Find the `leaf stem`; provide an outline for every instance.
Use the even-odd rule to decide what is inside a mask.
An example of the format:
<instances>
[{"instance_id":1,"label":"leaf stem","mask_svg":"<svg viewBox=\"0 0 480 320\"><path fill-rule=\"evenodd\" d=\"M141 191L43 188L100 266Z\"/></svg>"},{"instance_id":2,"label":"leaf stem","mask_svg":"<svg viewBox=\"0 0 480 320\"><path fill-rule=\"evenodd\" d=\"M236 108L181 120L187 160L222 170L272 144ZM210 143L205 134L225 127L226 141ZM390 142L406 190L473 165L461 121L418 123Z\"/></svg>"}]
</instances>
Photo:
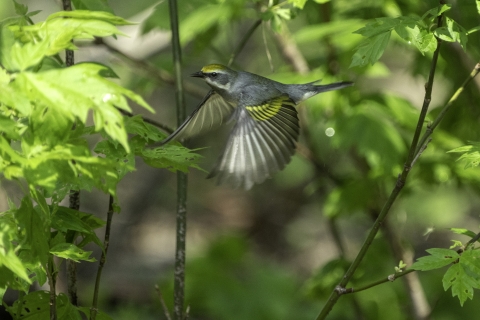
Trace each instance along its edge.
<instances>
[{"instance_id":1,"label":"leaf stem","mask_svg":"<svg viewBox=\"0 0 480 320\"><path fill-rule=\"evenodd\" d=\"M176 227L176 241L175 258L174 281L174 320L184 320L184 309L185 270L186 252L186 244L187 212L186 208L187 196L187 174L182 172L177 172L177 204ZM186 117L186 113L182 75L182 64L179 32L177 0L169 0L169 12L171 24L172 36L172 42L175 83L175 89L177 108L177 125L180 126Z\"/></svg>"},{"instance_id":2,"label":"leaf stem","mask_svg":"<svg viewBox=\"0 0 480 320\"><path fill-rule=\"evenodd\" d=\"M397 181L390 195L379 214L365 241L353 262L340 282L332 292L322 310L316 319L321 320L326 318L333 307L337 302L341 295L345 293L345 287L348 283L359 266L365 256L389 211L405 184L406 179L411 169L413 160L414 160L419 139L431 99L431 96L435 71L441 45L441 41L438 39L437 47L433 55L431 66L427 83L425 87L425 93L424 100L414 135L402 173L398 176ZM437 20L437 26L440 27L444 16L440 15Z\"/></svg>"},{"instance_id":3,"label":"leaf stem","mask_svg":"<svg viewBox=\"0 0 480 320\"><path fill-rule=\"evenodd\" d=\"M114 197L110 194L109 200L109 204L107 216L107 220L105 233L104 240L104 249L103 247L101 258L99 262L95 283L93 300L92 305L90 309L90 320L95 320L98 310L98 300L100 281L102 273L103 268L106 262L106 256L108 251L109 245L109 241L113 216L114 212Z\"/></svg>"}]
</instances>

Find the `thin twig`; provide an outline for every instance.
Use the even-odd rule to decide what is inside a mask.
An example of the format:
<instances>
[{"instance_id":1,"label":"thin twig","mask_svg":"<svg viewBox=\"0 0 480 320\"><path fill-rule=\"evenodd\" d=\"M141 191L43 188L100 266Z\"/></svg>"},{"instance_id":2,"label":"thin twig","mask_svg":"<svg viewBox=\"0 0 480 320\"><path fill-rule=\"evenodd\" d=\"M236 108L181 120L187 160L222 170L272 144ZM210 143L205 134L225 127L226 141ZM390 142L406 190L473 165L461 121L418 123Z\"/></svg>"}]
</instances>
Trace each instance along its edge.
<instances>
[{"instance_id":1,"label":"thin twig","mask_svg":"<svg viewBox=\"0 0 480 320\"><path fill-rule=\"evenodd\" d=\"M359 252L337 287L332 292L322 310L316 319L319 320L325 319L333 307L337 302L346 286L352 277L365 256L389 211L405 184L406 179L411 169L413 160L415 156L419 138L428 109L430 103L435 71L441 45L441 41L437 39L438 42L437 47L433 55L431 66L427 83L425 87L426 90L423 104L409 151L402 173L398 177L396 184L380 213ZM437 26L440 27L442 25L443 15L440 15L437 20Z\"/></svg>"},{"instance_id":2,"label":"thin twig","mask_svg":"<svg viewBox=\"0 0 480 320\"><path fill-rule=\"evenodd\" d=\"M104 240L104 246L101 257L98 267L97 272L95 283L93 300L92 305L90 309L90 320L95 320L98 310L98 301L100 281L102 273L103 268L106 262L106 256L108 251L109 245L109 241L113 216L114 212L114 197L110 194L109 200L109 204L107 216L107 220L105 233Z\"/></svg>"},{"instance_id":3,"label":"thin twig","mask_svg":"<svg viewBox=\"0 0 480 320\"><path fill-rule=\"evenodd\" d=\"M428 126L424 134L420 140L419 147L426 143L425 142L431 135L435 129L444 117L446 113L457 99L467 85L477 76L480 71L480 63L477 63L467 78L451 97L447 103L442 109L433 123ZM421 151L419 149L415 151L417 154Z\"/></svg>"},{"instance_id":4,"label":"thin twig","mask_svg":"<svg viewBox=\"0 0 480 320\"><path fill-rule=\"evenodd\" d=\"M466 243L465 248L466 248L471 245L472 245L480 239L480 232L478 233Z\"/></svg>"},{"instance_id":5,"label":"thin twig","mask_svg":"<svg viewBox=\"0 0 480 320\"><path fill-rule=\"evenodd\" d=\"M239 43L236 48L232 53L229 60L228 65L229 66L231 66L238 55L243 49L246 44L257 28L262 22L262 19L258 19L249 29L245 34L241 41Z\"/></svg>"},{"instance_id":6,"label":"thin twig","mask_svg":"<svg viewBox=\"0 0 480 320\"><path fill-rule=\"evenodd\" d=\"M167 306L165 302L162 294L158 285L155 285L155 290L156 290L159 297L160 302L165 316L167 320L171 320L171 317Z\"/></svg>"},{"instance_id":7,"label":"thin twig","mask_svg":"<svg viewBox=\"0 0 480 320\"><path fill-rule=\"evenodd\" d=\"M177 174L177 203L176 226L176 240L175 259L174 282L174 320L184 320L184 313L185 275L186 246L187 211L186 207L187 197L187 174L179 171ZM177 109L177 125L180 126L186 117L186 112L182 76L182 63L178 19L177 0L169 0L169 12L172 34L173 61L175 74L175 90Z\"/></svg>"},{"instance_id":8,"label":"thin twig","mask_svg":"<svg viewBox=\"0 0 480 320\"><path fill-rule=\"evenodd\" d=\"M413 269L408 269L406 270L401 272L397 272L393 274L392 274L385 278L371 283L366 285L355 288L345 288L342 290L342 294L347 294L360 292L384 283L388 282L392 282L397 279L415 271L417 270Z\"/></svg>"}]
</instances>

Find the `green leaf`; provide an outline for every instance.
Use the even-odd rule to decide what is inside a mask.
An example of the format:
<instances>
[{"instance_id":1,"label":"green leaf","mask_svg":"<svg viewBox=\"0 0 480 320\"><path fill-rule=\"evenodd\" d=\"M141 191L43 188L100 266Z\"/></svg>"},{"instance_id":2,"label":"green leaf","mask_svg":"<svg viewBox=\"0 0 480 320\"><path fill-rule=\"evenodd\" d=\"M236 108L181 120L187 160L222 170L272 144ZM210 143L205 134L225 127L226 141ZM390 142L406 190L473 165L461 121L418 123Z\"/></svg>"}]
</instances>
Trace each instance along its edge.
<instances>
[{"instance_id":1,"label":"green leaf","mask_svg":"<svg viewBox=\"0 0 480 320\"><path fill-rule=\"evenodd\" d=\"M434 248L426 250L430 255L419 258L412 266L413 269L422 271L426 271L440 268L448 265L454 262L460 258L459 254L454 250L439 248Z\"/></svg>"},{"instance_id":2,"label":"green leaf","mask_svg":"<svg viewBox=\"0 0 480 320\"><path fill-rule=\"evenodd\" d=\"M71 230L76 231L87 234L91 234L94 233L93 229L79 217L79 211L65 207L59 206L54 213L52 217L52 222L51 226L55 229L66 233L67 231Z\"/></svg>"},{"instance_id":3,"label":"green leaf","mask_svg":"<svg viewBox=\"0 0 480 320\"><path fill-rule=\"evenodd\" d=\"M466 29L461 26L456 22L452 19L446 16L446 26L440 27L434 30L434 34L439 38L445 41L452 42L458 42L462 47L465 51L468 39L467 35L468 33Z\"/></svg>"},{"instance_id":4,"label":"green leaf","mask_svg":"<svg viewBox=\"0 0 480 320\"><path fill-rule=\"evenodd\" d=\"M451 5L449 4L444 4L429 10L421 17L421 20L428 19L432 19L437 17L443 13L450 10L451 9Z\"/></svg>"},{"instance_id":5,"label":"green leaf","mask_svg":"<svg viewBox=\"0 0 480 320\"><path fill-rule=\"evenodd\" d=\"M50 315L50 295L48 291L35 291L30 293L18 300L16 300L12 306L7 308L7 311L11 314L14 319L33 319L31 320L49 319ZM61 293L56 297L57 317L60 320L80 320L82 319L79 312L76 307L72 305L66 295ZM18 310L20 310L20 314L16 314Z\"/></svg>"},{"instance_id":6,"label":"green leaf","mask_svg":"<svg viewBox=\"0 0 480 320\"><path fill-rule=\"evenodd\" d=\"M480 160L480 144L479 142L475 142L469 141L469 145L464 146L456 148L447 152L452 153L463 153L463 155L458 158L457 161L461 161L466 162L464 169L470 168L479 166Z\"/></svg>"},{"instance_id":7,"label":"green leaf","mask_svg":"<svg viewBox=\"0 0 480 320\"><path fill-rule=\"evenodd\" d=\"M25 5L19 3L15 0L13 0L16 14L20 15L24 15L27 14L28 10L28 7Z\"/></svg>"},{"instance_id":8,"label":"green leaf","mask_svg":"<svg viewBox=\"0 0 480 320\"><path fill-rule=\"evenodd\" d=\"M188 172L188 168L191 167L202 170L197 163L201 156L192 152L197 150L190 150L184 147L169 144L165 146L153 149L144 149L140 155L147 164L153 167L160 168L165 168L173 172L179 171Z\"/></svg>"},{"instance_id":9,"label":"green leaf","mask_svg":"<svg viewBox=\"0 0 480 320\"><path fill-rule=\"evenodd\" d=\"M467 229L459 228L452 228L448 229L455 233L458 234L466 235L470 237L471 238L475 237L477 235L474 232ZM480 240L476 240L479 241L480 241Z\"/></svg>"},{"instance_id":10,"label":"green leaf","mask_svg":"<svg viewBox=\"0 0 480 320\"><path fill-rule=\"evenodd\" d=\"M27 93L29 99L52 109L61 117L74 120L75 115L81 122L86 123L89 111L92 110L96 131L104 129L109 136L122 144L127 151L129 150L126 131L123 125L123 118L117 108L130 111L126 98L130 99L147 109L153 112L153 110L142 98L131 91L103 78L100 73L106 70L105 66L89 63L82 63L71 67L59 70L53 70L37 73L23 72L19 74L15 82L16 89Z\"/></svg>"},{"instance_id":11,"label":"green leaf","mask_svg":"<svg viewBox=\"0 0 480 320\"><path fill-rule=\"evenodd\" d=\"M72 260L76 262L80 262L82 260L92 262L96 261L96 259L90 257L92 251L85 251L73 244L69 243L60 243L51 248L50 251L53 255L63 258Z\"/></svg>"},{"instance_id":12,"label":"green leaf","mask_svg":"<svg viewBox=\"0 0 480 320\"><path fill-rule=\"evenodd\" d=\"M17 276L31 284L31 282L27 273L27 269L19 258L15 253L15 248L12 242L13 240L18 241L16 235L17 229L15 224L12 219L7 219L3 216L0 216L0 266L4 266L7 268Z\"/></svg>"},{"instance_id":13,"label":"green leaf","mask_svg":"<svg viewBox=\"0 0 480 320\"><path fill-rule=\"evenodd\" d=\"M50 234L50 232L46 230L45 222L34 208L29 197L24 197L21 202L21 206L17 210L14 215L22 234L22 238L21 244L30 246L31 253L35 260L39 261L42 265L46 265L48 258L49 248L48 241Z\"/></svg>"},{"instance_id":14,"label":"green leaf","mask_svg":"<svg viewBox=\"0 0 480 320\"><path fill-rule=\"evenodd\" d=\"M293 4L293 6L299 8L299 9L303 9L307 1L308 0L288 0L288 2Z\"/></svg>"},{"instance_id":15,"label":"green leaf","mask_svg":"<svg viewBox=\"0 0 480 320\"><path fill-rule=\"evenodd\" d=\"M464 302L468 299L473 299L473 289L478 288L480 284L478 280L470 276L466 270L463 264L458 263L451 266L447 271L444 276L442 281L445 292L450 286L452 289L452 297L458 296L461 305L463 306Z\"/></svg>"},{"instance_id":16,"label":"green leaf","mask_svg":"<svg viewBox=\"0 0 480 320\"><path fill-rule=\"evenodd\" d=\"M46 21L53 20L59 18L67 18L86 19L84 20L90 19L103 21L115 25L131 25L135 23L129 21L115 15L109 12L101 11L77 10L72 11L60 11L53 14L48 17Z\"/></svg>"},{"instance_id":17,"label":"green leaf","mask_svg":"<svg viewBox=\"0 0 480 320\"><path fill-rule=\"evenodd\" d=\"M99 11L103 11L108 12L113 14L113 10L109 5L107 0L71 0L74 5L76 10L84 10Z\"/></svg>"},{"instance_id":18,"label":"green leaf","mask_svg":"<svg viewBox=\"0 0 480 320\"><path fill-rule=\"evenodd\" d=\"M359 46L357 50L353 56L352 61L349 67L351 68L357 66L363 67L370 63L373 65L382 56L385 49L388 43L390 38L391 32L385 32L372 37L368 39Z\"/></svg>"}]
</instances>

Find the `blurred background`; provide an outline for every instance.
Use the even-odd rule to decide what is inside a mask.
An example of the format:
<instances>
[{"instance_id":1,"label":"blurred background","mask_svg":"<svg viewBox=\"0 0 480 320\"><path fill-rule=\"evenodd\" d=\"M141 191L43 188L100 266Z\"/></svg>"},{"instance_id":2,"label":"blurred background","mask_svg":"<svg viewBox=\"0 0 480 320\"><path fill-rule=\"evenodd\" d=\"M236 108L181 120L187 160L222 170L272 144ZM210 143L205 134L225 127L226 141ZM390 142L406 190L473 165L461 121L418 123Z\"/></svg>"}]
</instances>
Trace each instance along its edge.
<instances>
[{"instance_id":1,"label":"blurred background","mask_svg":"<svg viewBox=\"0 0 480 320\"><path fill-rule=\"evenodd\" d=\"M349 68L354 50L363 38L354 32L374 18L419 15L438 5L438 1L390 0L310 1L289 22L272 25L263 22L254 32L233 64L233 68L253 72L285 83L355 81L354 87L318 95L299 106L302 131L296 154L287 168L264 183L246 191L215 185L215 181L206 179L207 172L192 169L189 174L186 285L186 303L190 308L190 319L314 319L358 251L390 192L403 166L422 102L431 58L394 35L382 59L373 66ZM468 228L478 233L480 198L480 171L457 161L458 155L446 152L472 141L480 141L479 120L479 83L477 79L466 88L433 136L433 140L410 174L407 184L352 282L352 287L378 280L394 272L400 260L410 264L432 247L449 248L452 239L466 241L466 237L452 233L448 228ZM114 319L164 319L159 297L155 289L157 283L168 306L173 304L173 271L175 242L176 174L147 166L138 159L136 171L126 176L118 187L121 212L114 216L109 252L102 279L100 308ZM120 77L119 82L144 97L157 112L145 116L175 129L176 113L167 3L150 0L117 0L108 2L115 14L139 24L122 28L128 37L105 39L103 43L80 42L74 61L96 61L109 65ZM209 88L200 80L187 76L209 63L227 64L232 53L261 14L268 1L220 0L179 1L187 108L189 114ZM417 273L357 294L342 297L331 313L330 319L427 319L470 319L480 312L478 293L462 307L450 291L444 292L441 282L444 270ZM438 63L428 121L432 120L479 61L480 36L477 32L469 35L466 53L457 43L444 43ZM228 127L188 141L189 148L201 148L202 168L209 172L227 139ZM478 26L480 17L473 1L448 1L453 7L447 14L467 29ZM97 263L80 263L78 285L80 306L90 306ZM108 194L82 192L80 210L106 218ZM18 0L33 10L42 10L31 19L38 23L62 8L59 0ZM15 185L5 182L0 187L0 210L7 210L7 197L17 200ZM15 15L11 1L0 1L0 19ZM60 276L57 291L66 292L66 285ZM100 249L91 245L95 257L100 258ZM134 113L146 112L133 106Z\"/></svg>"}]
</instances>

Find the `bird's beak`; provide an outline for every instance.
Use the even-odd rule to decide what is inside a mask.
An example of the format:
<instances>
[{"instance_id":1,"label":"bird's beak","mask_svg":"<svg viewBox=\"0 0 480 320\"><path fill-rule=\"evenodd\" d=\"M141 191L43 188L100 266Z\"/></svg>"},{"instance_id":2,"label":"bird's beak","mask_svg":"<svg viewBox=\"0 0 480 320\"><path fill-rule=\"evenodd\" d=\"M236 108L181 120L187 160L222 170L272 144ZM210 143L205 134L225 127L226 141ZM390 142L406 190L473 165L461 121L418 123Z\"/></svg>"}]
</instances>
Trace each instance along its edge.
<instances>
[{"instance_id":1,"label":"bird's beak","mask_svg":"<svg viewBox=\"0 0 480 320\"><path fill-rule=\"evenodd\" d=\"M197 71L199 72L196 72L192 74L191 73L191 77L195 77L204 78L204 73L201 71Z\"/></svg>"}]
</instances>

